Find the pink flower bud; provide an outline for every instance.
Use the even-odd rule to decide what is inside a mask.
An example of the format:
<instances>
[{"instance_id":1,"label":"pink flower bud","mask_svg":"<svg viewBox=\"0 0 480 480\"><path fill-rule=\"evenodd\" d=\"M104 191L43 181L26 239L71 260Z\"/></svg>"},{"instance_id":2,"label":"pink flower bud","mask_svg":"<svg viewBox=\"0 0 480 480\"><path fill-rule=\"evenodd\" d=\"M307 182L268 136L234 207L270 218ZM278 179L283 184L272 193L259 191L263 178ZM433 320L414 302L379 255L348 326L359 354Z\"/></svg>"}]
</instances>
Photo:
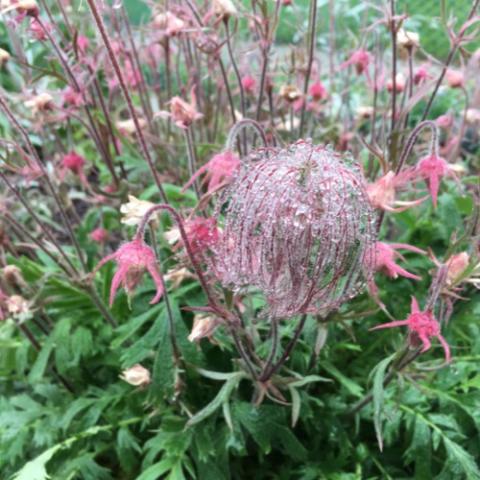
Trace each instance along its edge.
<instances>
[{"instance_id":1,"label":"pink flower bud","mask_svg":"<svg viewBox=\"0 0 480 480\"><path fill-rule=\"evenodd\" d=\"M241 80L242 86L246 93L251 94L253 94L255 90L256 83L255 79L251 76L249 75L245 75Z\"/></svg>"},{"instance_id":2,"label":"pink flower bud","mask_svg":"<svg viewBox=\"0 0 480 480\"><path fill-rule=\"evenodd\" d=\"M446 262L447 268L447 284L452 285L461 275L465 271L469 265L470 261L470 257L467 252L463 252L456 254L452 255Z\"/></svg>"},{"instance_id":3,"label":"pink flower bud","mask_svg":"<svg viewBox=\"0 0 480 480\"><path fill-rule=\"evenodd\" d=\"M325 99L329 96L328 95L327 91L324 85L319 81L317 81L310 86L309 91L310 96L312 97L314 101L320 101Z\"/></svg>"},{"instance_id":4,"label":"pink flower bud","mask_svg":"<svg viewBox=\"0 0 480 480\"><path fill-rule=\"evenodd\" d=\"M352 53L348 60L341 64L340 68L345 68L352 65L354 66L358 75L364 73L367 69L371 61L371 54L367 51L363 49L358 49Z\"/></svg>"},{"instance_id":5,"label":"pink flower bud","mask_svg":"<svg viewBox=\"0 0 480 480\"><path fill-rule=\"evenodd\" d=\"M428 68L425 66L419 66L421 67L417 68L414 74L414 84L416 85L420 85L427 81L427 80L431 78L431 74L429 72Z\"/></svg>"},{"instance_id":6,"label":"pink flower bud","mask_svg":"<svg viewBox=\"0 0 480 480\"><path fill-rule=\"evenodd\" d=\"M463 72L458 70L448 69L446 73L446 79L448 84L450 88L463 88L465 84L465 79L464 74Z\"/></svg>"},{"instance_id":7,"label":"pink flower bud","mask_svg":"<svg viewBox=\"0 0 480 480\"><path fill-rule=\"evenodd\" d=\"M104 243L108 241L110 235L108 231L105 229L100 227L95 229L89 235L90 239L98 243Z\"/></svg>"},{"instance_id":8,"label":"pink flower bud","mask_svg":"<svg viewBox=\"0 0 480 480\"><path fill-rule=\"evenodd\" d=\"M395 78L395 90L396 94L401 93L405 90L406 82L405 76L401 73L398 73ZM394 87L393 80L389 79L386 84L386 87L389 92L393 92Z\"/></svg>"},{"instance_id":9,"label":"pink flower bud","mask_svg":"<svg viewBox=\"0 0 480 480\"><path fill-rule=\"evenodd\" d=\"M185 129L189 127L192 123L204 116L196 110L195 103L195 98L192 89L192 103L188 103L179 97L177 96L173 97L170 102L170 114L173 120L178 127Z\"/></svg>"}]
</instances>

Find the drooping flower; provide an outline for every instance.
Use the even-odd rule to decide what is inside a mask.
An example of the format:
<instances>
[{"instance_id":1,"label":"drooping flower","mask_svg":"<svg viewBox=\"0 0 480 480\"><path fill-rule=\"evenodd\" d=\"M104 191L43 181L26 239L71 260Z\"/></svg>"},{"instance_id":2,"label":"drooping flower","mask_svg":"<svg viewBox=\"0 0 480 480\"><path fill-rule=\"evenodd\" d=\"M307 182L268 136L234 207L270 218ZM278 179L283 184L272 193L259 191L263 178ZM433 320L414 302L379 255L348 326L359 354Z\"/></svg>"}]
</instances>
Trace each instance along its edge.
<instances>
[{"instance_id":1,"label":"drooping flower","mask_svg":"<svg viewBox=\"0 0 480 480\"><path fill-rule=\"evenodd\" d=\"M446 77L447 83L448 84L450 88L463 88L465 85L465 77L463 72L458 70L448 69L446 73Z\"/></svg>"},{"instance_id":2,"label":"drooping flower","mask_svg":"<svg viewBox=\"0 0 480 480\"><path fill-rule=\"evenodd\" d=\"M382 177L367 186L367 193L373 207L391 212L401 212L407 209L420 204L429 197L423 197L419 199L411 201L402 201L396 200L396 191L407 184L410 178L408 174L401 173L397 175L392 171L390 171Z\"/></svg>"},{"instance_id":3,"label":"drooping flower","mask_svg":"<svg viewBox=\"0 0 480 480\"><path fill-rule=\"evenodd\" d=\"M279 92L279 96L289 103L291 103L295 102L301 98L302 96L302 92L294 85L282 85L280 88Z\"/></svg>"},{"instance_id":4,"label":"drooping flower","mask_svg":"<svg viewBox=\"0 0 480 480\"><path fill-rule=\"evenodd\" d=\"M47 35L45 31L46 28L49 31L53 30L52 29L51 25L47 24L45 26L45 30L42 26L37 20L36 17L32 17L30 21L29 30L35 40L40 41L44 41L47 39Z\"/></svg>"},{"instance_id":5,"label":"drooping flower","mask_svg":"<svg viewBox=\"0 0 480 480\"><path fill-rule=\"evenodd\" d=\"M89 38L83 35L78 35L76 40L76 44L81 55L85 55L89 46Z\"/></svg>"},{"instance_id":6,"label":"drooping flower","mask_svg":"<svg viewBox=\"0 0 480 480\"><path fill-rule=\"evenodd\" d=\"M209 161L199 169L194 174L183 188L183 192L192 185L199 176L204 175L203 184L207 184L207 193L210 193L214 191L219 187L229 182L240 165L240 159L232 151L224 151L224 152L214 155L210 161Z\"/></svg>"},{"instance_id":7,"label":"drooping flower","mask_svg":"<svg viewBox=\"0 0 480 480\"><path fill-rule=\"evenodd\" d=\"M153 250L141 239L136 238L130 242L126 243L121 246L113 253L103 258L95 268L93 272L94 273L108 262L114 260L117 264L118 268L112 280L110 292L110 307L113 303L117 290L121 285L129 295L131 294L140 281L144 273L148 271L152 277L156 286L156 294L149 304L157 303L164 294L162 279L157 264L156 256Z\"/></svg>"},{"instance_id":8,"label":"drooping flower","mask_svg":"<svg viewBox=\"0 0 480 480\"><path fill-rule=\"evenodd\" d=\"M242 86L246 93L251 94L253 94L255 90L256 82L254 78L250 75L244 75L241 80Z\"/></svg>"},{"instance_id":9,"label":"drooping flower","mask_svg":"<svg viewBox=\"0 0 480 480\"><path fill-rule=\"evenodd\" d=\"M133 119L128 119L126 120L121 120L116 122L116 128L118 129L119 133L127 137L133 136L136 132L135 123ZM147 121L143 118L139 117L138 120L139 126L141 130L145 129L147 126Z\"/></svg>"},{"instance_id":10,"label":"drooping flower","mask_svg":"<svg viewBox=\"0 0 480 480\"><path fill-rule=\"evenodd\" d=\"M80 180L83 185L88 188L89 184L84 170L85 166L85 159L74 151L72 151L62 157L60 168L59 175L60 180L63 181L67 172L71 172L79 177Z\"/></svg>"},{"instance_id":11,"label":"drooping flower","mask_svg":"<svg viewBox=\"0 0 480 480\"><path fill-rule=\"evenodd\" d=\"M161 13L156 15L153 20L154 25L160 29L166 36L171 37L176 36L182 32L186 27L186 23L180 18L168 10L166 13Z\"/></svg>"},{"instance_id":12,"label":"drooping flower","mask_svg":"<svg viewBox=\"0 0 480 480\"><path fill-rule=\"evenodd\" d=\"M67 86L63 92L62 96L63 102L65 105L75 107L79 107L83 105L84 101L82 93L75 90L71 87Z\"/></svg>"},{"instance_id":13,"label":"drooping flower","mask_svg":"<svg viewBox=\"0 0 480 480\"><path fill-rule=\"evenodd\" d=\"M449 345L441 334L440 324L435 318L432 311L428 310L424 311L420 311L418 303L414 296L412 297L411 306L411 312L406 320L394 321L375 326L370 330L375 330L400 326L407 326L409 333L409 341L411 345L416 346L420 342L423 344L422 353L431 348L431 338L436 337L441 344L444 350L446 362L451 362L451 357Z\"/></svg>"},{"instance_id":14,"label":"drooping flower","mask_svg":"<svg viewBox=\"0 0 480 480\"><path fill-rule=\"evenodd\" d=\"M218 228L216 219L211 217L207 218L203 217L195 217L185 222L184 227L189 243L193 253L202 253L211 248L217 243L220 237L220 233Z\"/></svg>"},{"instance_id":15,"label":"drooping flower","mask_svg":"<svg viewBox=\"0 0 480 480\"><path fill-rule=\"evenodd\" d=\"M428 182L428 186L433 204L436 208L440 180L445 176L454 172L453 171L447 161L443 158L434 153L432 153L420 159L413 173L415 173Z\"/></svg>"},{"instance_id":16,"label":"drooping flower","mask_svg":"<svg viewBox=\"0 0 480 480\"><path fill-rule=\"evenodd\" d=\"M217 317L210 314L201 313L194 315L194 320L193 324L192 329L188 337L189 342L198 342L204 337L210 338L216 329L221 323L221 320Z\"/></svg>"},{"instance_id":17,"label":"drooping flower","mask_svg":"<svg viewBox=\"0 0 480 480\"><path fill-rule=\"evenodd\" d=\"M395 78L395 91L398 95L398 93L402 93L405 89L406 85L406 79L404 75L402 73L398 73ZM386 84L387 91L392 92L393 92L394 88L393 80L389 79Z\"/></svg>"},{"instance_id":18,"label":"drooping flower","mask_svg":"<svg viewBox=\"0 0 480 480\"><path fill-rule=\"evenodd\" d=\"M431 78L431 75L427 66L423 65L416 69L415 73L414 74L414 84L416 85L420 85L427 81L427 80Z\"/></svg>"},{"instance_id":19,"label":"drooping flower","mask_svg":"<svg viewBox=\"0 0 480 480\"><path fill-rule=\"evenodd\" d=\"M399 47L407 50L420 47L420 37L417 32L407 31L402 28L398 30L396 39Z\"/></svg>"},{"instance_id":20,"label":"drooping flower","mask_svg":"<svg viewBox=\"0 0 480 480\"><path fill-rule=\"evenodd\" d=\"M123 380L133 386L144 387L151 383L151 378L149 370L145 368L140 364L135 364L135 365L123 371L119 378Z\"/></svg>"},{"instance_id":21,"label":"drooping flower","mask_svg":"<svg viewBox=\"0 0 480 480\"><path fill-rule=\"evenodd\" d=\"M0 48L0 68L1 68L7 63L10 58L10 53L5 50Z\"/></svg>"},{"instance_id":22,"label":"drooping flower","mask_svg":"<svg viewBox=\"0 0 480 480\"><path fill-rule=\"evenodd\" d=\"M392 243L388 244L383 242L376 242L374 246L375 252L375 270L383 273L389 277L393 278L397 278L399 275L408 278L416 280L421 280L420 276L411 273L398 265L395 260L403 257L396 251L399 249L403 249L421 254L426 254L427 252L411 245L400 243Z\"/></svg>"},{"instance_id":23,"label":"drooping flower","mask_svg":"<svg viewBox=\"0 0 480 480\"><path fill-rule=\"evenodd\" d=\"M367 69L371 61L371 54L367 51L363 49L358 49L352 53L349 59L342 63L340 67L342 69L352 65L354 66L358 75L364 73Z\"/></svg>"},{"instance_id":24,"label":"drooping flower","mask_svg":"<svg viewBox=\"0 0 480 480\"><path fill-rule=\"evenodd\" d=\"M447 285L453 285L465 271L470 263L470 255L466 252L462 252L457 254L452 255L446 262L447 268L447 277L446 281Z\"/></svg>"},{"instance_id":25,"label":"drooping flower","mask_svg":"<svg viewBox=\"0 0 480 480\"><path fill-rule=\"evenodd\" d=\"M328 313L356 294L373 271L373 261L370 247L374 242L373 215L366 193L364 181L359 168L350 158L344 157L325 147L315 146L304 140L288 147L253 151L243 162L241 169L225 191L215 210L222 233L213 248L212 268L223 285L236 291L246 288L257 288L264 296L268 305L268 315L275 317L291 317L301 313Z\"/></svg>"},{"instance_id":26,"label":"drooping flower","mask_svg":"<svg viewBox=\"0 0 480 480\"><path fill-rule=\"evenodd\" d=\"M187 103L186 101L181 98L177 96L173 97L170 101L170 115L177 126L183 129L187 128L194 122L204 116L196 110L196 102L194 92L192 88L191 95L192 99L191 103Z\"/></svg>"},{"instance_id":27,"label":"drooping flower","mask_svg":"<svg viewBox=\"0 0 480 480\"><path fill-rule=\"evenodd\" d=\"M309 93L313 100L317 102L325 99L328 97L328 93L324 85L319 81L317 81L311 85L309 89Z\"/></svg>"},{"instance_id":28,"label":"drooping flower","mask_svg":"<svg viewBox=\"0 0 480 480\"><path fill-rule=\"evenodd\" d=\"M454 121L454 117L451 113L447 113L438 117L435 119L435 123L438 127L446 129L448 129L452 127Z\"/></svg>"},{"instance_id":29,"label":"drooping flower","mask_svg":"<svg viewBox=\"0 0 480 480\"><path fill-rule=\"evenodd\" d=\"M130 226L138 226L146 214L155 204L151 202L144 200L139 199L132 195L128 195L128 202L121 205L120 210L122 214L121 223ZM149 222L154 221L158 216L154 214L149 218Z\"/></svg>"},{"instance_id":30,"label":"drooping flower","mask_svg":"<svg viewBox=\"0 0 480 480\"><path fill-rule=\"evenodd\" d=\"M109 232L105 229L101 227L99 227L95 229L89 234L90 239L98 243L104 243L108 240L110 236Z\"/></svg>"},{"instance_id":31,"label":"drooping flower","mask_svg":"<svg viewBox=\"0 0 480 480\"><path fill-rule=\"evenodd\" d=\"M34 97L29 100L25 101L25 106L30 109L31 109L33 114L35 114L47 111L52 110L54 106L53 98L49 93L44 92Z\"/></svg>"}]
</instances>

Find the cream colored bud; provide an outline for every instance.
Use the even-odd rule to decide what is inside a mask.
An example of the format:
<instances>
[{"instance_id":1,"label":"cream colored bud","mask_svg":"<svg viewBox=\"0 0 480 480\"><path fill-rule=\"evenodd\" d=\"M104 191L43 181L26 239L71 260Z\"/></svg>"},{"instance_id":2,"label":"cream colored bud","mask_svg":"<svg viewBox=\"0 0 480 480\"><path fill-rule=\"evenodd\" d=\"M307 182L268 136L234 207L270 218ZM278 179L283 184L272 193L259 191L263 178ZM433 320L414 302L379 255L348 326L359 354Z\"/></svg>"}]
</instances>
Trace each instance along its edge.
<instances>
[{"instance_id":1,"label":"cream colored bud","mask_svg":"<svg viewBox=\"0 0 480 480\"><path fill-rule=\"evenodd\" d=\"M140 364L136 364L130 368L123 371L120 378L129 384L134 386L141 387L147 386L151 381L150 372Z\"/></svg>"},{"instance_id":2,"label":"cream colored bud","mask_svg":"<svg viewBox=\"0 0 480 480\"><path fill-rule=\"evenodd\" d=\"M420 37L418 33L404 30L405 29L400 29L397 34L397 44L402 48L407 49L418 48L420 45Z\"/></svg>"},{"instance_id":3,"label":"cream colored bud","mask_svg":"<svg viewBox=\"0 0 480 480\"><path fill-rule=\"evenodd\" d=\"M182 267L183 268L173 269L169 270L165 275L164 278L166 282L171 282L172 288L174 289L178 288L182 284L184 280L190 279L194 279L195 275L186 268Z\"/></svg>"},{"instance_id":4,"label":"cream colored bud","mask_svg":"<svg viewBox=\"0 0 480 480\"><path fill-rule=\"evenodd\" d=\"M356 111L357 117L359 119L363 120L372 118L374 113L374 108L371 106L359 106Z\"/></svg>"},{"instance_id":5,"label":"cream colored bud","mask_svg":"<svg viewBox=\"0 0 480 480\"><path fill-rule=\"evenodd\" d=\"M3 268L3 276L6 283L11 286L16 287L22 287L26 285L25 281L23 278L21 271L17 266L13 265L8 265Z\"/></svg>"},{"instance_id":6,"label":"cream colored bud","mask_svg":"<svg viewBox=\"0 0 480 480\"><path fill-rule=\"evenodd\" d=\"M470 258L467 252L461 252L461 253L453 255L447 260L446 264L448 269L447 272L447 284L451 284L455 282L461 275L465 271L469 264Z\"/></svg>"},{"instance_id":7,"label":"cream colored bud","mask_svg":"<svg viewBox=\"0 0 480 480\"><path fill-rule=\"evenodd\" d=\"M279 94L282 98L288 102L292 102L292 103L298 100L302 95L301 91L295 86L293 85L282 85L279 90Z\"/></svg>"},{"instance_id":8,"label":"cream colored bud","mask_svg":"<svg viewBox=\"0 0 480 480\"><path fill-rule=\"evenodd\" d=\"M201 313L194 316L194 320L191 332L187 339L191 342L196 342L203 338L211 336L220 323L219 319L209 314L205 314Z\"/></svg>"},{"instance_id":9,"label":"cream colored bud","mask_svg":"<svg viewBox=\"0 0 480 480\"><path fill-rule=\"evenodd\" d=\"M136 128L135 123L132 118L127 120L116 121L116 126L118 130L122 135L127 136L133 136L136 132ZM147 124L146 120L142 118L138 118L138 121L140 129L143 130L146 128Z\"/></svg>"},{"instance_id":10,"label":"cream colored bud","mask_svg":"<svg viewBox=\"0 0 480 480\"><path fill-rule=\"evenodd\" d=\"M174 227L169 230L165 232L164 233L164 237L167 242L171 245L172 245L180 241L181 237L180 231L178 227Z\"/></svg>"},{"instance_id":11,"label":"cream colored bud","mask_svg":"<svg viewBox=\"0 0 480 480\"><path fill-rule=\"evenodd\" d=\"M138 226L146 214L155 204L149 201L141 200L131 195L128 196L129 201L125 203L120 206L120 211L122 214L121 223L130 226ZM150 217L149 221L155 220L158 215L154 214Z\"/></svg>"},{"instance_id":12,"label":"cream colored bud","mask_svg":"<svg viewBox=\"0 0 480 480\"><path fill-rule=\"evenodd\" d=\"M467 123L472 124L480 123L480 109L470 108L466 110L466 116L465 118Z\"/></svg>"},{"instance_id":13,"label":"cream colored bud","mask_svg":"<svg viewBox=\"0 0 480 480\"><path fill-rule=\"evenodd\" d=\"M214 13L219 16L223 18L227 18L231 16L238 16L238 11L235 6L231 0L213 0L213 5Z\"/></svg>"},{"instance_id":14,"label":"cream colored bud","mask_svg":"<svg viewBox=\"0 0 480 480\"><path fill-rule=\"evenodd\" d=\"M46 111L52 109L54 104L53 102L53 98L49 93L44 92L28 100L24 103L27 108L31 109L33 114Z\"/></svg>"},{"instance_id":15,"label":"cream colored bud","mask_svg":"<svg viewBox=\"0 0 480 480\"><path fill-rule=\"evenodd\" d=\"M10 58L10 53L5 50L0 48L0 68L2 68L7 62Z\"/></svg>"},{"instance_id":16,"label":"cream colored bud","mask_svg":"<svg viewBox=\"0 0 480 480\"><path fill-rule=\"evenodd\" d=\"M18 295L11 295L6 301L6 306L9 313L13 315L17 315L24 314L29 312L29 305L27 301L22 296Z\"/></svg>"}]
</instances>

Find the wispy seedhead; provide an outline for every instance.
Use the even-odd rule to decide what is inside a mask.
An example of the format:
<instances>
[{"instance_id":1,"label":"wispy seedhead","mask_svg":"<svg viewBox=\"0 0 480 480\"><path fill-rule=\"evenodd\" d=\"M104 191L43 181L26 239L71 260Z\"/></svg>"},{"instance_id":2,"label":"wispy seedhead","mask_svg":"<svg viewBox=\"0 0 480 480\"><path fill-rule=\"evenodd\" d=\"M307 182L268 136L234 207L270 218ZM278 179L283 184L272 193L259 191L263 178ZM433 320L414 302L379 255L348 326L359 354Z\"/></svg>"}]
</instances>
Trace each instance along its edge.
<instances>
[{"instance_id":1,"label":"wispy seedhead","mask_svg":"<svg viewBox=\"0 0 480 480\"><path fill-rule=\"evenodd\" d=\"M288 317L307 312L324 314L338 307L358 292L366 277L370 277L374 266L372 245L375 240L373 224L374 216L366 194L363 177L357 164L348 157L342 157L328 147L316 146L306 141L300 141L286 148L255 151L246 159L239 173L225 192L216 210L216 216L223 231L218 243L213 246L215 257L213 268L225 287L240 290L250 287L258 288L264 295L268 304L268 314L273 317Z\"/></svg>"}]
</instances>

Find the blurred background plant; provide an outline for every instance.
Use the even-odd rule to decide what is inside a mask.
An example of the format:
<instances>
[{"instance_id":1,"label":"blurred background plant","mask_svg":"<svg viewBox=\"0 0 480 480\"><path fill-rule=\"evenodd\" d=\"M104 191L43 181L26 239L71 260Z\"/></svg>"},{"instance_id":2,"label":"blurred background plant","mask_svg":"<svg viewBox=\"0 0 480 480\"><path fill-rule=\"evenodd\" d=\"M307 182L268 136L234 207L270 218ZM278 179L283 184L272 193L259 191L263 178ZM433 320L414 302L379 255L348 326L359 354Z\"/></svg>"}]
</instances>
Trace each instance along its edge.
<instances>
[{"instance_id":1,"label":"blurred background plant","mask_svg":"<svg viewBox=\"0 0 480 480\"><path fill-rule=\"evenodd\" d=\"M480 409L479 260L479 71L478 0L360 2L352 0L215 1L125 2L8 0L0 2L0 176L2 185L0 239L0 469L2 477L20 480L69 479L245 479L480 478ZM363 276L368 288L333 310L316 310L324 291L340 297L327 281L341 276L340 292L349 293L350 279ZM321 265L317 302L305 305L299 291ZM404 328L372 331L372 327L407 318ZM303 137L332 147L316 147L305 160ZM290 282L271 274L289 259ZM241 249L231 251L239 230L250 232ZM335 189L318 189L333 170ZM247 243L264 231L269 243ZM169 217L158 201L180 212ZM324 223L325 210L340 221ZM257 253L265 270L254 270ZM302 192L309 195L299 217ZM328 263L312 253L324 249ZM335 262L349 266L332 273ZM260 175L274 164L268 180ZM335 256L337 239L345 249ZM302 283L294 275L302 264Z\"/></svg>"}]
</instances>

